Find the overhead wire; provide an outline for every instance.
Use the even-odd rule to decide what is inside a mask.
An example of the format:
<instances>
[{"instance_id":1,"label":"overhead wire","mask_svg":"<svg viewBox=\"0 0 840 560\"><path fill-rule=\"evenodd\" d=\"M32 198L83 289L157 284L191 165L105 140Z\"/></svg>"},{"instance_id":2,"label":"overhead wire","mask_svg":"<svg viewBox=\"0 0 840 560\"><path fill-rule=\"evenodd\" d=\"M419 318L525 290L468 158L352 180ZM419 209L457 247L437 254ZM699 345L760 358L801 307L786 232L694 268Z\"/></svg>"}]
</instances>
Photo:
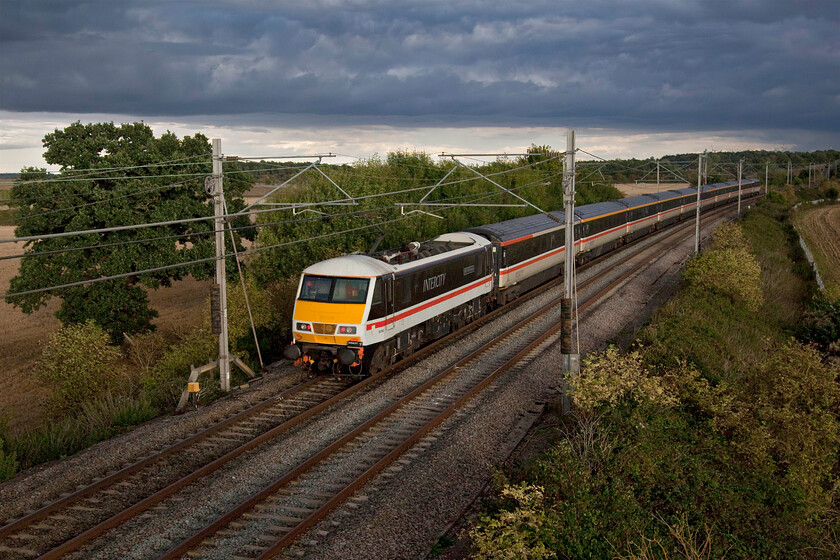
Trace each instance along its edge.
<instances>
[{"instance_id":1,"label":"overhead wire","mask_svg":"<svg viewBox=\"0 0 840 560\"><path fill-rule=\"evenodd\" d=\"M200 155L192 156L148 164L134 166L76 169L67 169L61 171L62 175L68 174L67 180L75 180L84 179L93 180L89 177L84 176L90 174L100 173L108 171L124 171L156 167L172 167L184 164L182 162L203 158L208 158L211 154L202 154ZM56 179L32 179L34 180L21 181L20 184L45 183L56 182ZM72 176L71 174L77 172L81 174ZM212 163L209 159L205 162L198 163ZM157 176L148 176L152 178Z\"/></svg>"},{"instance_id":2,"label":"overhead wire","mask_svg":"<svg viewBox=\"0 0 840 560\"><path fill-rule=\"evenodd\" d=\"M174 188L180 186L184 186L184 183L176 183L172 184L156 187L112 197L78 205L55 209L25 216L16 216L8 220L0 221L0 225L7 225L11 223L17 223L23 220L28 220L52 214L74 210L97 205L153 192L163 190Z\"/></svg>"},{"instance_id":3,"label":"overhead wire","mask_svg":"<svg viewBox=\"0 0 840 560\"><path fill-rule=\"evenodd\" d=\"M10 294L4 294L4 298L26 295L47 291L72 287L98 282L141 275L216 260L217 256L205 259L200 259L137 271L114 275ZM131 229L193 222L216 218L209 216L203 217L148 224L139 224L131 226L121 226L74 232L0 240L0 242L18 242L72 235L77 235L101 233ZM242 255L255 253L275 248L343 234L397 222L414 216L402 216L395 219L349 229L338 232L333 232L301 240L295 240L247 250ZM197 235L211 233L209 229L205 232L197 232L175 236L166 236L155 238L147 238L110 244L91 246L86 248L93 248L134 243L142 243L154 240ZM357 198L373 198L428 189L428 186L385 193L378 193ZM515 190L523 189L544 182L546 178L542 178L529 184L518 186ZM85 249L81 247L42 252L42 254L48 254ZM470 195L475 199L487 198L504 193L486 193L484 194ZM242 226L234 229L248 229L266 226L270 224L252 224L248 226ZM225 218L241 216L246 214L226 214ZM376 210L375 208L357 211L367 213ZM351 213L341 213L335 217L346 215ZM275 212L279 209L270 209L269 212ZM249 213L256 213L263 212L258 210ZM482 177L478 177L470 180L477 180ZM225 259L232 255L225 255ZM320 205L326 203L314 203ZM504 171L509 172L517 169ZM524 166L519 169L530 166Z\"/></svg>"},{"instance_id":4,"label":"overhead wire","mask_svg":"<svg viewBox=\"0 0 840 560\"><path fill-rule=\"evenodd\" d=\"M187 238L211 234L215 232L211 229L180 234L137 239L117 242L64 248L51 250L0 256L0 260L6 260L31 256L39 256L113 247L165 240ZM323 220L322 216L309 217L269 222L250 224L245 226L229 227L233 231L237 231L297 223L300 224ZM435 202L444 202L462 200L466 199L472 202L483 200L497 196L504 196L504 192L497 191L489 193L477 193L439 199ZM330 215L332 217L350 217L367 214L384 209L393 210L395 206L386 206L370 208ZM541 184L546 180L561 176L563 173L556 173L526 184L511 188L511 191L525 190ZM286 210L281 208L253 212L280 212ZM213 219L212 215L203 219L209 220ZM20 238L15 238L11 241L20 241ZM239 215L235 213L227 216Z\"/></svg>"}]
</instances>

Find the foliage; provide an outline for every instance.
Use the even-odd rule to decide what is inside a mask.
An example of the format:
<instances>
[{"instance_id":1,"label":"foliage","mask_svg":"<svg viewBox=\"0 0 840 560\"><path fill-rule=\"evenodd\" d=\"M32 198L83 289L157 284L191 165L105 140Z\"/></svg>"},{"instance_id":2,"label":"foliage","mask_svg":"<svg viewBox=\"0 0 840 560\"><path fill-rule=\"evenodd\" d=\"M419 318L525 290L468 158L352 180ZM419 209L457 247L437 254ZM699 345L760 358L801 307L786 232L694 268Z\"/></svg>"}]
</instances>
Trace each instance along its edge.
<instances>
[{"instance_id":1,"label":"foliage","mask_svg":"<svg viewBox=\"0 0 840 560\"><path fill-rule=\"evenodd\" d=\"M736 225L724 225L715 232L715 245L713 249L693 257L686 265L683 276L687 283L700 289L730 297L734 301L742 303L750 310L757 310L763 302L761 287L761 269L757 261L750 251L747 240L741 230Z\"/></svg>"},{"instance_id":2,"label":"foliage","mask_svg":"<svg viewBox=\"0 0 840 560\"><path fill-rule=\"evenodd\" d=\"M84 323L68 325L51 335L43 350L41 359L37 368L37 374L42 381L50 385L53 390L49 403L53 416L71 415L79 411L85 402L111 387L118 374L119 351L110 345L108 336L101 327L92 321Z\"/></svg>"},{"instance_id":3,"label":"foliage","mask_svg":"<svg viewBox=\"0 0 840 560\"><path fill-rule=\"evenodd\" d=\"M253 361L257 360L257 356L248 309L241 282L228 285L228 330L229 338L233 351L244 359ZM280 341L272 338L269 334L280 329L280 310L274 304L271 290L267 286L259 285L250 275L244 282L248 302L254 322L254 329L257 333L261 349L269 349L272 345L276 345ZM287 323L291 322L291 317Z\"/></svg>"},{"instance_id":4,"label":"foliage","mask_svg":"<svg viewBox=\"0 0 840 560\"><path fill-rule=\"evenodd\" d=\"M780 192L776 191L770 191L767 195L766 200L774 204L786 204L786 199Z\"/></svg>"},{"instance_id":5,"label":"foliage","mask_svg":"<svg viewBox=\"0 0 840 560\"><path fill-rule=\"evenodd\" d=\"M602 405L617 405L622 401L628 400L638 402L645 401L663 406L672 406L676 401L665 392L662 380L652 375L644 366L642 356L637 352L623 354L614 346L610 346L604 353L589 354L585 359L579 375L569 377L567 381L576 404L586 410L593 410Z\"/></svg>"},{"instance_id":6,"label":"foliage","mask_svg":"<svg viewBox=\"0 0 840 560\"><path fill-rule=\"evenodd\" d=\"M8 427L8 420L0 416L0 482L10 479L16 474L19 464L16 453L7 442L8 438L6 434Z\"/></svg>"},{"instance_id":7,"label":"foliage","mask_svg":"<svg viewBox=\"0 0 840 560\"><path fill-rule=\"evenodd\" d=\"M614 349L595 357L582 371L573 395L577 412L559 419L563 434L547 453L511 476L510 487L541 488L542 501L528 509L523 537L506 520L523 515L520 504L501 502L497 512L483 515L474 534L481 539L478 557L503 557L508 544L523 538L528 546L556 558L686 559L823 558L840 556L840 510L837 491L840 460L840 371L814 349L788 337L789 317L767 302L759 307L748 305L749 298L732 297L715 289L719 284L686 283L678 295L658 312L633 351L622 356ZM787 279L797 265L777 243L789 242L783 225L764 215L742 221L751 251ZM743 249L744 237L723 231L711 252ZM647 380L656 383L670 407L654 399L634 397ZM732 267L719 268L720 283L728 286L742 272ZM773 294L774 283L762 274L760 281L766 295ZM788 293L803 297L799 286Z\"/></svg>"},{"instance_id":8,"label":"foliage","mask_svg":"<svg viewBox=\"0 0 840 560\"><path fill-rule=\"evenodd\" d=\"M659 538L650 539L640 534L640 543L631 543L629 551L623 554L618 554L615 560L668 560L672 558L679 558L687 560L707 560L712 558L713 549L712 530L707 526L697 530L692 528L683 515L678 521L672 524L662 521L678 546L675 550L677 554L672 554Z\"/></svg>"},{"instance_id":9,"label":"foliage","mask_svg":"<svg viewBox=\"0 0 840 560\"><path fill-rule=\"evenodd\" d=\"M805 342L815 344L825 353L840 354L840 301L831 301L819 297L804 314L797 330L797 336Z\"/></svg>"},{"instance_id":10,"label":"foliage","mask_svg":"<svg viewBox=\"0 0 840 560\"><path fill-rule=\"evenodd\" d=\"M480 560L537 559L550 558L552 554L542 541L540 534L545 530L548 520L543 511L543 488L524 484L505 487L501 492L502 498L509 501L511 505L497 516L485 516L471 533L475 558Z\"/></svg>"},{"instance_id":11,"label":"foliage","mask_svg":"<svg viewBox=\"0 0 840 560\"><path fill-rule=\"evenodd\" d=\"M111 123L75 124L44 136L45 159L49 164L61 166L61 174L48 176L43 169L26 168L12 189L12 206L17 210L15 235L24 237L125 225L161 222L212 215L212 203L204 188L204 178L211 173L209 140L201 134L181 139L169 132L156 139L150 127L143 123L115 125ZM150 269L214 256L211 220L88 235L41 239L29 243L17 276L11 280L10 292L21 292ZM200 279L211 275L213 266L212 262L125 277L108 282L16 296L8 300L28 314L42 306L54 294L63 300L57 316L64 324L94 320L106 330L117 344L123 332L132 333L148 330L156 313L150 309L143 286L150 289L168 285L190 273ZM224 186L231 212L244 207L240 197L251 183L238 179ZM243 226L248 222L244 217L234 223Z\"/></svg>"},{"instance_id":12,"label":"foliage","mask_svg":"<svg viewBox=\"0 0 840 560\"><path fill-rule=\"evenodd\" d=\"M192 366L200 366L218 357L218 351L217 338L210 331L208 326L202 326L180 332L177 336L177 340L168 346L161 357L148 371L147 375L143 379L144 390L156 398L155 404L159 406L170 406L177 402L186 380Z\"/></svg>"},{"instance_id":13,"label":"foliage","mask_svg":"<svg viewBox=\"0 0 840 560\"><path fill-rule=\"evenodd\" d=\"M48 461L63 458L101 441L123 432L158 415L159 411L148 398L142 397L121 396L113 391L108 391L83 403L75 415L62 418L19 435L6 435L6 453L18 458L21 470Z\"/></svg>"},{"instance_id":14,"label":"foliage","mask_svg":"<svg viewBox=\"0 0 840 560\"><path fill-rule=\"evenodd\" d=\"M162 357L166 347L166 340L163 334L157 331L138 334L131 337L131 342L127 346L127 357L142 375L150 370L153 365Z\"/></svg>"}]
</instances>

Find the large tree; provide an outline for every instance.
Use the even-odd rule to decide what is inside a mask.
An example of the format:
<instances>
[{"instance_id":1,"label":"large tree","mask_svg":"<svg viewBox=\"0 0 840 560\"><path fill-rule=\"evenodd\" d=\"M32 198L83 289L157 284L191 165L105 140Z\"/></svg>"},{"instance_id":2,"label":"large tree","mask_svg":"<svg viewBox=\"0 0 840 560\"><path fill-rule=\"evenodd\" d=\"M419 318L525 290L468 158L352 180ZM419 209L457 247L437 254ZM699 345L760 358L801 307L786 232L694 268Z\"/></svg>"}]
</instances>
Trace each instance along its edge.
<instances>
[{"instance_id":1,"label":"large tree","mask_svg":"<svg viewBox=\"0 0 840 560\"><path fill-rule=\"evenodd\" d=\"M41 169L25 168L12 190L12 203L17 209L15 235L21 237L168 221L212 215L212 200L205 191L204 180L211 172L211 145L202 133L180 139L169 131L157 139L149 126L143 123L115 125L111 123L82 124L78 122L44 136L45 162L61 166L61 173L48 175ZM10 294L139 271L214 256L213 223L209 220L158 227L28 241L18 275L11 280ZM66 324L95 320L117 340L123 332L132 333L149 329L156 312L149 308L146 289L167 286L189 274L204 279L213 273L211 262L72 287L12 297L8 300L28 314L41 306L52 296L63 298L57 317ZM241 196L251 183L246 175L224 184L229 211L243 208Z\"/></svg>"}]
</instances>

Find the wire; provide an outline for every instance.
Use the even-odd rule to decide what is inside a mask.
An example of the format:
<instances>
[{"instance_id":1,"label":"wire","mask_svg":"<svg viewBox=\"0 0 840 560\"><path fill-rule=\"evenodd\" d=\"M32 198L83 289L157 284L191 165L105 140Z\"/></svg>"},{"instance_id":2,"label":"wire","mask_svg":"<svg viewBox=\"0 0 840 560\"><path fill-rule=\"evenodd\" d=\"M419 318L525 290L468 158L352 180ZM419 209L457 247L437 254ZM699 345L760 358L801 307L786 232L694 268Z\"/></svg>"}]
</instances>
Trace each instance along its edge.
<instances>
[{"instance_id":1,"label":"wire","mask_svg":"<svg viewBox=\"0 0 840 560\"><path fill-rule=\"evenodd\" d=\"M56 209L25 216L17 216L11 220L0 221L0 225L14 224L23 220L27 220L47 215L73 210L122 199L176 187L180 186L184 186L184 183L176 183L172 184L151 188L122 195L110 197L109 198L69 207ZM62 198L72 196L79 196L77 195L68 195Z\"/></svg>"},{"instance_id":2,"label":"wire","mask_svg":"<svg viewBox=\"0 0 840 560\"><path fill-rule=\"evenodd\" d=\"M123 241L111 243L73 247L3 256L0 256L0 261L18 258L56 254L129 245L148 242L185 238L212 234L216 231L212 229L203 231ZM246 226L228 227L233 231L252 229L295 223L299 224L324 220L320 215L315 217L301 218L252 224ZM435 202L457 201L466 199L470 202L485 200L497 196L501 196L506 193L497 191L490 193L479 193L439 199ZM330 215L332 217L341 218L362 215L381 210L395 210L394 206L383 206ZM541 185L545 180L554 178L562 175L562 173L557 173L536 181L509 189L513 191L523 190ZM271 212L280 212L284 209L272 209ZM13 240L19 241L20 237Z\"/></svg>"},{"instance_id":3,"label":"wire","mask_svg":"<svg viewBox=\"0 0 840 560\"><path fill-rule=\"evenodd\" d=\"M369 228L382 226L412 218L417 215L407 215L395 219L349 229L337 232L333 232L303 239L295 240L247 250L239 253L229 253L219 257L215 256L142 270L96 278L19 292L3 294L3 298L15 297L85 285L105 281L142 275L187 266L205 263L225 258L235 257L239 255L246 255L253 254L276 248L297 244L344 234Z\"/></svg>"},{"instance_id":4,"label":"wire","mask_svg":"<svg viewBox=\"0 0 840 560\"><path fill-rule=\"evenodd\" d=\"M104 168L72 169L62 170L61 174L78 172L81 174L72 177L72 180L83 179L93 180L84 175L89 174L100 173L104 171L122 171L155 167L172 167L184 164L182 162L202 158L207 158L210 154L192 156L150 164L135 166ZM36 179L38 180L23 181L18 184L48 183L55 182L59 180L49 179ZM209 160L203 163L210 163Z\"/></svg>"}]
</instances>

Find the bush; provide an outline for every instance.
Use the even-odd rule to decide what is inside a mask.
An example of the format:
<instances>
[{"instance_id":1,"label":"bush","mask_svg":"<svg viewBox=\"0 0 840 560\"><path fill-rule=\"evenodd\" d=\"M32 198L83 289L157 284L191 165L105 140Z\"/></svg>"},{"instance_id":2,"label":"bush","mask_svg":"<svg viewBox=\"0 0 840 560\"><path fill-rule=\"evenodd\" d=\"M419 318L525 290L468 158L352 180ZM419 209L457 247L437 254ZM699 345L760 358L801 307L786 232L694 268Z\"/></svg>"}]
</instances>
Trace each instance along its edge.
<instances>
[{"instance_id":1,"label":"bush","mask_svg":"<svg viewBox=\"0 0 840 560\"><path fill-rule=\"evenodd\" d=\"M176 341L168 346L161 357L147 372L142 381L144 389L154 400L155 404L159 406L169 406L177 402L184 387L192 366L200 366L218 357L218 348L217 337L211 333L208 326L202 326L178 333Z\"/></svg>"},{"instance_id":2,"label":"bush","mask_svg":"<svg viewBox=\"0 0 840 560\"><path fill-rule=\"evenodd\" d=\"M6 436L6 455L17 458L21 468L26 468L49 461L63 458L153 418L160 413L146 397L121 396L109 390L101 395L81 404L77 413L73 416L64 418L17 436Z\"/></svg>"},{"instance_id":3,"label":"bush","mask_svg":"<svg viewBox=\"0 0 840 560\"><path fill-rule=\"evenodd\" d=\"M508 508L496 516L486 516L481 518L478 524L470 533L472 539L474 558L481 560L534 559L550 558L555 554L542 542L541 535L549 521L543 509L543 488L523 484L516 486L507 486L501 490L502 498L510 503Z\"/></svg>"},{"instance_id":4,"label":"bush","mask_svg":"<svg viewBox=\"0 0 840 560\"><path fill-rule=\"evenodd\" d=\"M591 410L601 406L614 406L623 401L641 402L645 401L663 406L672 406L676 400L666 393L661 380L651 375L644 365L641 356L638 352L622 354L614 345L602 353L590 355L585 359L579 375L567 378L576 405L586 410Z\"/></svg>"},{"instance_id":5,"label":"bush","mask_svg":"<svg viewBox=\"0 0 840 560\"><path fill-rule=\"evenodd\" d=\"M840 354L840 301L831 302L820 297L805 313L797 329L797 337L804 342L816 344L823 352L836 354Z\"/></svg>"},{"instance_id":6,"label":"bush","mask_svg":"<svg viewBox=\"0 0 840 560\"><path fill-rule=\"evenodd\" d=\"M7 442L6 432L8 427L8 419L0 417L0 482L10 479L17 473L19 464L16 452L11 449Z\"/></svg>"},{"instance_id":7,"label":"bush","mask_svg":"<svg viewBox=\"0 0 840 560\"><path fill-rule=\"evenodd\" d=\"M49 408L53 416L70 415L77 413L85 402L109 389L119 374L118 362L120 354L116 347L109 345L109 336L103 329L92 321L86 323L70 325L64 327L50 337L44 349L37 370L37 376L54 390L49 400Z\"/></svg>"},{"instance_id":8,"label":"bush","mask_svg":"<svg viewBox=\"0 0 840 560\"><path fill-rule=\"evenodd\" d=\"M243 359L255 363L258 358L247 305L241 283L228 287L228 319L229 339L231 343L232 351ZM266 342L280 339L276 332L280 326L280 310L274 305L273 295L268 287L261 286L250 276L245 282L245 287L258 338L261 352L265 351ZM260 341L260 333L264 335Z\"/></svg>"},{"instance_id":9,"label":"bush","mask_svg":"<svg viewBox=\"0 0 840 560\"><path fill-rule=\"evenodd\" d=\"M756 311L763 302L761 286L761 269L756 259L752 254L745 236L738 226L729 224L719 228L715 235L715 243L712 249L693 257L686 265L683 275L684 280L691 286L729 297L735 302L743 303L750 310Z\"/></svg>"},{"instance_id":10,"label":"bush","mask_svg":"<svg viewBox=\"0 0 840 560\"><path fill-rule=\"evenodd\" d=\"M770 191L766 197L766 201L775 204L779 205L783 205L787 204L786 198L780 193L776 191Z\"/></svg>"}]
</instances>

